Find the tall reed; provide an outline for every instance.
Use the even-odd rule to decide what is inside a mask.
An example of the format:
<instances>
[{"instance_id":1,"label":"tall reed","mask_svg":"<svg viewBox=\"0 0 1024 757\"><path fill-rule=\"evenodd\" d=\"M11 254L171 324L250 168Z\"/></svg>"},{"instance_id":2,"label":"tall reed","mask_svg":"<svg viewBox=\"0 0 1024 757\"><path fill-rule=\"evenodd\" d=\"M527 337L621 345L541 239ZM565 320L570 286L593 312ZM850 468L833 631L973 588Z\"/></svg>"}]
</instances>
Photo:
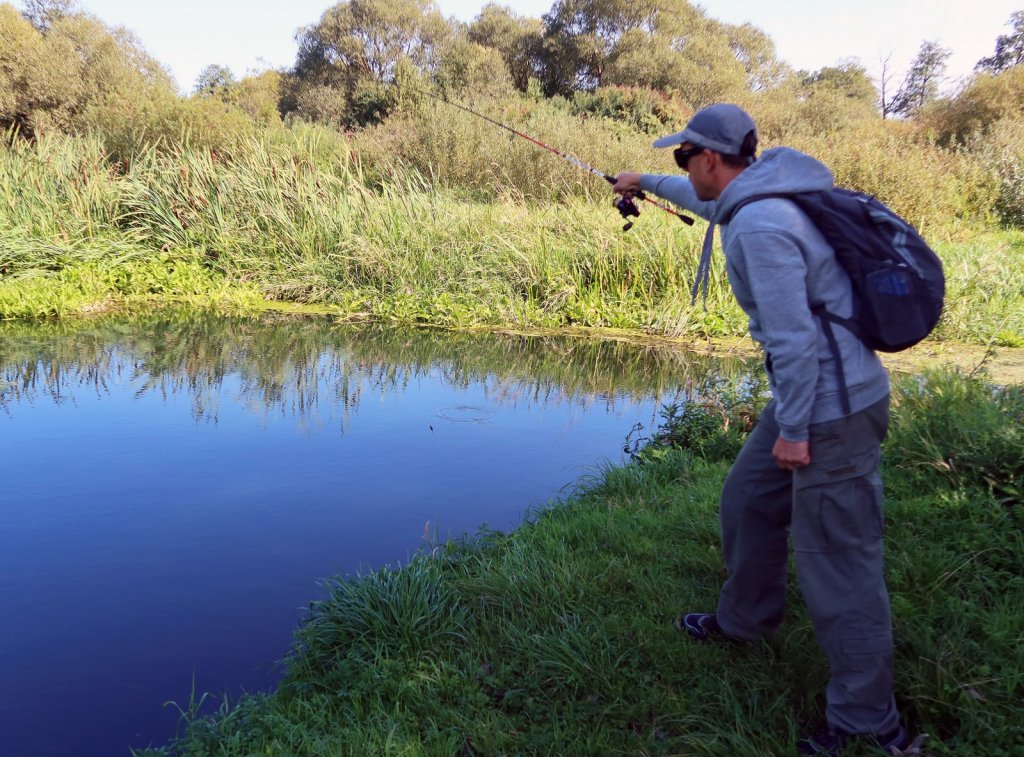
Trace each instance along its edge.
<instances>
[{"instance_id":1,"label":"tall reed","mask_svg":"<svg viewBox=\"0 0 1024 757\"><path fill-rule=\"evenodd\" d=\"M688 304L703 224L688 229L666 214L645 207L633 230L623 235L606 184L589 187L587 175L548 155L543 164L571 170L553 181L566 191L560 201L525 200L510 194L479 200L399 161L387 166L360 155L362 142L323 128L300 125L243 142L229 154L164 145L142 151L129 163L110 164L98 138L49 136L34 144L19 142L0 150L0 275L5 276L0 317L70 313L89 306L89 297L116 303L125 293L115 287L46 301L46 292L29 279L81 266L116 268L131 261L182 270L194 266L263 298L325 304L345 316L456 326L606 327L696 337L745 334L747 323L729 293L720 255L716 255L707 308ZM950 297L939 337L1010 345L1024 343L1021 233L1005 231L941 245L948 269ZM32 308L14 289L31 287ZM175 294L165 286L150 294Z\"/></svg>"}]
</instances>

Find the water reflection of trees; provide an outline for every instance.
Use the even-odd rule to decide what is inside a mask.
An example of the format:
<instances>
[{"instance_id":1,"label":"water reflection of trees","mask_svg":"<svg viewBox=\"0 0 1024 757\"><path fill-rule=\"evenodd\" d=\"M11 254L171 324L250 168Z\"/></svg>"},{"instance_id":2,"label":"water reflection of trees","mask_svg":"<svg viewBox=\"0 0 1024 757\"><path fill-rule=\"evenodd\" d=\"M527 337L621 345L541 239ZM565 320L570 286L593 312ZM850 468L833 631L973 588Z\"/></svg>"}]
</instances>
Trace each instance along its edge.
<instances>
[{"instance_id":1,"label":"water reflection of trees","mask_svg":"<svg viewBox=\"0 0 1024 757\"><path fill-rule=\"evenodd\" d=\"M239 401L263 412L294 416L304 422L315 419L323 401L342 413L342 426L367 389L380 393L403 390L413 380L432 375L457 388L481 385L487 396L499 402L545 406L565 402L588 405L603 403L613 409L616 402L661 396L691 382L702 383L712 376L738 375L749 371L749 363L738 359L710 358L679 350L614 341L556 336L526 336L335 324L331 319L286 317L232 318L199 312L159 313L140 316L110 316L91 320L0 325L0 407L49 396L55 402L73 401L76 391L108 392L111 381L132 381L138 394L189 395L196 418L216 419L221 391L228 376L238 376Z\"/></svg>"}]
</instances>

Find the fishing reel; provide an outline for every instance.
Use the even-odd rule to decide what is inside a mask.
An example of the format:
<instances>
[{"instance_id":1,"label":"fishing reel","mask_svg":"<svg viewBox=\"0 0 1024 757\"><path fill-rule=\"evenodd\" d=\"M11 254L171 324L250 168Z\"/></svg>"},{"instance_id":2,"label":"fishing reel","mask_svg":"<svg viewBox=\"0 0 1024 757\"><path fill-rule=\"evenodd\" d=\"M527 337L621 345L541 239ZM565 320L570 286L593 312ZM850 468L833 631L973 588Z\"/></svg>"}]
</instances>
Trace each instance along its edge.
<instances>
[{"instance_id":1,"label":"fishing reel","mask_svg":"<svg viewBox=\"0 0 1024 757\"><path fill-rule=\"evenodd\" d=\"M641 191L631 195L623 195L616 199L613 204L623 218L627 221L623 227L623 232L629 231L633 225L633 221L629 220L632 217L639 217L640 213L635 201L637 199L642 201L646 199L645 195Z\"/></svg>"}]
</instances>

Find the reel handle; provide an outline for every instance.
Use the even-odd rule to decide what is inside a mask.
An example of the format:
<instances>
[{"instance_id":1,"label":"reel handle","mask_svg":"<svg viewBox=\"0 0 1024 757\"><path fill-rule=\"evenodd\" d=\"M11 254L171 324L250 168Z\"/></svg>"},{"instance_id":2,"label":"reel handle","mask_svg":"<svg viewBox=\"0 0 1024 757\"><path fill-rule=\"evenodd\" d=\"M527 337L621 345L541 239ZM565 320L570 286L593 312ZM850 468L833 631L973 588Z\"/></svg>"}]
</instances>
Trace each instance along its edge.
<instances>
[{"instance_id":1,"label":"reel handle","mask_svg":"<svg viewBox=\"0 0 1024 757\"><path fill-rule=\"evenodd\" d=\"M637 199L644 201L645 196L641 191L630 197L622 196L614 201L614 206L620 214L627 222L623 227L624 232L628 231L632 228L633 224L630 217L640 217L640 212L634 200Z\"/></svg>"}]
</instances>

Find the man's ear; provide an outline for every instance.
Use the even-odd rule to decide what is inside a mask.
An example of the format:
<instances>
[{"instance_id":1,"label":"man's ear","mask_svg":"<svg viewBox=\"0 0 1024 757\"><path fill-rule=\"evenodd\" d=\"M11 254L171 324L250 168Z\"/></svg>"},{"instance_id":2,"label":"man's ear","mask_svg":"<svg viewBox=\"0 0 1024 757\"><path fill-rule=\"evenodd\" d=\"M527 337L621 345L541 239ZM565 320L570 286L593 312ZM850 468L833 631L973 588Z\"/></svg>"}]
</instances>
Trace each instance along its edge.
<instances>
[{"instance_id":1,"label":"man's ear","mask_svg":"<svg viewBox=\"0 0 1024 757\"><path fill-rule=\"evenodd\" d=\"M705 149L703 155L706 159L707 174L712 177L721 165L721 155L709 149Z\"/></svg>"}]
</instances>

